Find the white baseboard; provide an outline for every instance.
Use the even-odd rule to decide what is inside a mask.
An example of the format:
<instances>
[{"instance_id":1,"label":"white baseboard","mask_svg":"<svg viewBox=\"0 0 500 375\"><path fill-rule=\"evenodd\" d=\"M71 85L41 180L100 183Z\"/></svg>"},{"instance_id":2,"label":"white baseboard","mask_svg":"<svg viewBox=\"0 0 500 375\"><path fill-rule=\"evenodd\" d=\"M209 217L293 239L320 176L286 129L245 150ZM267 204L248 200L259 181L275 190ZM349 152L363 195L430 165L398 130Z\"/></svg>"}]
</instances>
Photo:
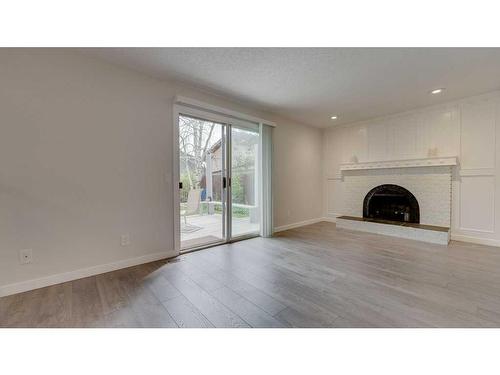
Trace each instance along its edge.
<instances>
[{"instance_id":1,"label":"white baseboard","mask_svg":"<svg viewBox=\"0 0 500 375\"><path fill-rule=\"evenodd\" d=\"M323 221L335 223L337 215L330 214L325 217L307 220L274 228L274 232L279 232L312 224ZM493 246L500 247L500 240L480 238L476 237L456 234L451 233L451 240L473 243L483 245Z\"/></svg>"},{"instance_id":2,"label":"white baseboard","mask_svg":"<svg viewBox=\"0 0 500 375\"><path fill-rule=\"evenodd\" d=\"M451 233L451 239L457 241L467 242L472 243L483 245L493 246L500 247L500 240L491 239L474 237L465 235L455 234Z\"/></svg>"},{"instance_id":3,"label":"white baseboard","mask_svg":"<svg viewBox=\"0 0 500 375\"><path fill-rule=\"evenodd\" d=\"M274 228L274 232L279 232L299 227L309 225L323 221L326 221L326 219L321 217L322 218L319 218L311 219L299 222L281 226L277 227Z\"/></svg>"},{"instance_id":4,"label":"white baseboard","mask_svg":"<svg viewBox=\"0 0 500 375\"><path fill-rule=\"evenodd\" d=\"M114 262L95 266L76 270L44 277L1 286L0 287L0 297L6 296L53 285L75 280L100 274L138 265L164 259L170 258L177 255L172 252L160 252Z\"/></svg>"},{"instance_id":5,"label":"white baseboard","mask_svg":"<svg viewBox=\"0 0 500 375\"><path fill-rule=\"evenodd\" d=\"M323 217L322 221L325 221L329 222L336 223L337 215L334 216L328 215L324 217Z\"/></svg>"}]
</instances>

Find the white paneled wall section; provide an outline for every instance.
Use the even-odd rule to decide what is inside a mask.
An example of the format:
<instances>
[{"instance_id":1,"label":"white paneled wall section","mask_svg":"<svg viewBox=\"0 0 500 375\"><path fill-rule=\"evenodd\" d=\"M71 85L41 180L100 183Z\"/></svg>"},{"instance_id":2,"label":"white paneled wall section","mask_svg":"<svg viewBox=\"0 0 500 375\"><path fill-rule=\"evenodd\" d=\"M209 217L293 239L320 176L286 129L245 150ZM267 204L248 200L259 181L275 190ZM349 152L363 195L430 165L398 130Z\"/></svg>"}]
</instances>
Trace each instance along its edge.
<instances>
[{"instance_id":1,"label":"white paneled wall section","mask_svg":"<svg viewBox=\"0 0 500 375\"><path fill-rule=\"evenodd\" d=\"M334 218L343 214L343 203L347 186L340 170L341 163L384 161L423 158L457 156L460 164L452 169L452 218L451 223L452 239L500 246L500 151L498 141L500 134L500 91L457 101L326 130L323 142L324 172L324 191L325 213L327 217Z\"/></svg>"}]
</instances>

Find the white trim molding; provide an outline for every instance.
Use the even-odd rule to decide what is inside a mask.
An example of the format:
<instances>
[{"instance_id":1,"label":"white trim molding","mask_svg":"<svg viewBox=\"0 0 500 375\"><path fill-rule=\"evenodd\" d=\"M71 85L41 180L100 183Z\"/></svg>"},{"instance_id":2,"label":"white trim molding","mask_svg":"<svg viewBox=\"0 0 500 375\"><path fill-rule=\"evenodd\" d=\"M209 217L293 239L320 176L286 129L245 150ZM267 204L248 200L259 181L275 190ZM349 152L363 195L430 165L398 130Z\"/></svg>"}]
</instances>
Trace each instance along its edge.
<instances>
[{"instance_id":1,"label":"white trim molding","mask_svg":"<svg viewBox=\"0 0 500 375\"><path fill-rule=\"evenodd\" d=\"M281 226L274 228L274 233L296 228L321 222L327 222L336 223L338 215L330 213L325 217L315 219L311 219L299 222ZM455 234L454 235L451 230L448 235L452 241L456 241L465 242L483 245L494 246L500 247L500 240L481 238L470 236Z\"/></svg>"},{"instance_id":2,"label":"white trim molding","mask_svg":"<svg viewBox=\"0 0 500 375\"><path fill-rule=\"evenodd\" d=\"M211 112L215 114L222 115L230 117L234 119L238 119L253 122L257 124L262 123L269 126L276 127L276 123L260 118L224 108L200 101L186 97L178 95L176 95L174 99L174 104L182 105L196 109L201 109L205 111Z\"/></svg>"},{"instance_id":3,"label":"white trim molding","mask_svg":"<svg viewBox=\"0 0 500 375\"><path fill-rule=\"evenodd\" d=\"M327 213L325 217L322 218L322 221L334 223L336 223L337 217L341 216L341 214L331 213Z\"/></svg>"},{"instance_id":4,"label":"white trim molding","mask_svg":"<svg viewBox=\"0 0 500 375\"><path fill-rule=\"evenodd\" d=\"M326 221L326 219L322 217L320 218L316 218L303 221L285 225L277 227L274 228L274 233L296 228L300 227L317 223L322 221Z\"/></svg>"},{"instance_id":5,"label":"white trim molding","mask_svg":"<svg viewBox=\"0 0 500 375\"><path fill-rule=\"evenodd\" d=\"M340 165L340 171L360 170L375 169L400 168L421 167L446 166L455 166L459 163L457 157L440 157L436 158L430 158L412 159L388 161L365 162L351 163L345 163Z\"/></svg>"},{"instance_id":6,"label":"white trim molding","mask_svg":"<svg viewBox=\"0 0 500 375\"><path fill-rule=\"evenodd\" d=\"M16 283L0 286L0 297L11 295L45 287L71 281L100 274L118 270L151 262L175 257L177 254L171 251L166 251L164 252L154 253L134 258L131 258L110 263L98 265L67 272L24 281Z\"/></svg>"},{"instance_id":7,"label":"white trim molding","mask_svg":"<svg viewBox=\"0 0 500 375\"><path fill-rule=\"evenodd\" d=\"M490 246L500 247L500 240L487 238L482 238L474 236L470 236L458 234L453 234L452 232L451 236L451 240L456 241L471 243Z\"/></svg>"}]
</instances>

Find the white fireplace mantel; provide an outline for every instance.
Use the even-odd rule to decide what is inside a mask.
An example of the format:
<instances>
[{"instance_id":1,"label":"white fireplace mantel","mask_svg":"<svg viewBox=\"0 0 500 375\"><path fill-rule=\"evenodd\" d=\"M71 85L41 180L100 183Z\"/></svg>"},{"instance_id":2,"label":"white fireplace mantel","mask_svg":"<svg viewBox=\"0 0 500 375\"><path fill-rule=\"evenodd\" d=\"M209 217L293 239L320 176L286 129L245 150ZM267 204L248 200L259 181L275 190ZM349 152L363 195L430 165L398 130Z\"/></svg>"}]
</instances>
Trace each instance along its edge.
<instances>
[{"instance_id":1,"label":"white fireplace mantel","mask_svg":"<svg viewBox=\"0 0 500 375\"><path fill-rule=\"evenodd\" d=\"M340 171L364 170L373 169L398 168L421 167L448 166L454 166L458 164L458 157L435 157L433 158L411 159L404 160L384 161L368 162L346 163L340 165Z\"/></svg>"}]
</instances>

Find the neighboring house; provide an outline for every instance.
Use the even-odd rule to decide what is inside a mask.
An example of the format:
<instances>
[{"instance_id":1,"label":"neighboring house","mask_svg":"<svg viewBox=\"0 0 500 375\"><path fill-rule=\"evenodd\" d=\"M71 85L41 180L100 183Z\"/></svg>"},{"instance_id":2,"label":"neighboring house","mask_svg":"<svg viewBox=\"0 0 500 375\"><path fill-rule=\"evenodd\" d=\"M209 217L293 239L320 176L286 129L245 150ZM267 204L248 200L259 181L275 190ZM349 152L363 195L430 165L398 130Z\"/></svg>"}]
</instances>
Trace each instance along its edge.
<instances>
[{"instance_id":1,"label":"neighboring house","mask_svg":"<svg viewBox=\"0 0 500 375\"><path fill-rule=\"evenodd\" d=\"M256 178L254 176L256 172L255 167L256 162L251 149L253 145L240 144L242 145L234 145L233 154L233 174L232 178L233 198L233 203L248 205L257 205L257 199L255 185ZM222 181L223 161L222 152L223 152L221 139L219 140L207 151L206 160L206 174L202 181L202 188L207 188L206 200L221 201ZM211 179L212 184L211 190L209 184ZM240 156L246 156L246 159ZM250 159L247 158L250 154Z\"/></svg>"}]
</instances>

